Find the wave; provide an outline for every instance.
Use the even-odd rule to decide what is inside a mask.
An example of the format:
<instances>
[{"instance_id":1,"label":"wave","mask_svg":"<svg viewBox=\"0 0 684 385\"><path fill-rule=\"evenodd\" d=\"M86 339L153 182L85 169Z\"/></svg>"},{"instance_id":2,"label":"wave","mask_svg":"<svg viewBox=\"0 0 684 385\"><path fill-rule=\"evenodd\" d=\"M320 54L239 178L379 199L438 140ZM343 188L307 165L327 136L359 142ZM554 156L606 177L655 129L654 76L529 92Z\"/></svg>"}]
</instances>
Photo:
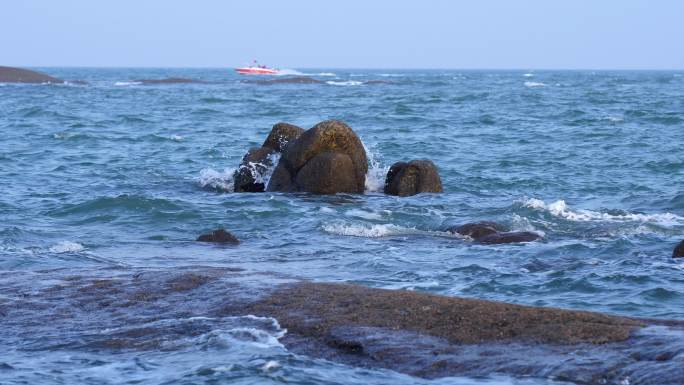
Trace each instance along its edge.
<instances>
[{"instance_id":1,"label":"wave","mask_svg":"<svg viewBox=\"0 0 684 385\"><path fill-rule=\"evenodd\" d=\"M377 212L358 209L352 209L344 213L345 216L356 217L369 220L380 220L383 218L383 214ZM385 214L390 212L385 210Z\"/></svg>"},{"instance_id":2,"label":"wave","mask_svg":"<svg viewBox=\"0 0 684 385\"><path fill-rule=\"evenodd\" d=\"M338 86L356 86L361 85L364 83L360 81L354 81L348 80L350 81L327 81L326 84Z\"/></svg>"},{"instance_id":3,"label":"wave","mask_svg":"<svg viewBox=\"0 0 684 385\"><path fill-rule=\"evenodd\" d=\"M536 87L542 87L546 86L546 84L541 82L537 82L527 81L523 84L527 87L531 87L529 88Z\"/></svg>"},{"instance_id":4,"label":"wave","mask_svg":"<svg viewBox=\"0 0 684 385\"><path fill-rule=\"evenodd\" d=\"M532 77L535 75L532 73L526 73L522 76L527 77Z\"/></svg>"},{"instance_id":5,"label":"wave","mask_svg":"<svg viewBox=\"0 0 684 385\"><path fill-rule=\"evenodd\" d=\"M63 241L56 244L49 248L49 251L55 253L73 253L82 251L86 248L83 245L75 242L67 241Z\"/></svg>"},{"instance_id":6,"label":"wave","mask_svg":"<svg viewBox=\"0 0 684 385\"><path fill-rule=\"evenodd\" d=\"M279 70L277 75L280 76L289 76L293 75L300 76L312 76L333 77L338 76L334 73L328 72L312 73L308 73L302 72L292 69L282 69L280 70Z\"/></svg>"},{"instance_id":7,"label":"wave","mask_svg":"<svg viewBox=\"0 0 684 385\"><path fill-rule=\"evenodd\" d=\"M564 200L559 200L552 203L546 203L542 200L534 198L527 198L522 201L522 205L529 208L546 211L555 216L567 219L573 221L603 221L624 222L631 221L656 223L662 225L674 225L684 223L684 218L671 213L649 214L634 213L624 212L614 213L595 211L583 209L571 210Z\"/></svg>"},{"instance_id":8,"label":"wave","mask_svg":"<svg viewBox=\"0 0 684 385\"><path fill-rule=\"evenodd\" d=\"M332 234L339 235L360 237L373 238L402 235L423 234L427 232L413 228L400 226L392 224L349 223L340 222L333 222L335 223L323 224L322 229L326 232Z\"/></svg>"},{"instance_id":9,"label":"wave","mask_svg":"<svg viewBox=\"0 0 684 385\"><path fill-rule=\"evenodd\" d=\"M206 168L201 170L198 180L199 185L203 188L208 188L225 192L234 192L234 187L233 176L235 169L233 168L226 168L222 171L218 171L211 168Z\"/></svg>"},{"instance_id":10,"label":"wave","mask_svg":"<svg viewBox=\"0 0 684 385\"><path fill-rule=\"evenodd\" d=\"M126 86L141 85L142 83L143 82L133 81L118 81L113 84L116 86Z\"/></svg>"}]
</instances>

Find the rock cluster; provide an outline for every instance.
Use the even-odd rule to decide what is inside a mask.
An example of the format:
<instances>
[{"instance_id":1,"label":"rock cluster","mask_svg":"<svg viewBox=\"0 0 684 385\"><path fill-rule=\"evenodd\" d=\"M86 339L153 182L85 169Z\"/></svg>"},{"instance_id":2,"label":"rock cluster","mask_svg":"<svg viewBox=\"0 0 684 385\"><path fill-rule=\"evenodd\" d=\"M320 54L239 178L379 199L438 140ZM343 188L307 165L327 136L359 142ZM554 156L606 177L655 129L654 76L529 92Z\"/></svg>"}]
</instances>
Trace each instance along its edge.
<instances>
[{"instance_id":1,"label":"rock cluster","mask_svg":"<svg viewBox=\"0 0 684 385\"><path fill-rule=\"evenodd\" d=\"M224 244L239 244L240 242L235 236L228 232L223 229L216 229L212 233L200 235L195 241L202 242L206 242Z\"/></svg>"},{"instance_id":2,"label":"rock cluster","mask_svg":"<svg viewBox=\"0 0 684 385\"><path fill-rule=\"evenodd\" d=\"M343 122L335 120L328 120L317 124L312 128L304 132L285 149L275 169L267 187L267 191L288 192L306 192L318 194L353 193L363 193L368 165L366 153L361 141L351 128Z\"/></svg>"}]
</instances>

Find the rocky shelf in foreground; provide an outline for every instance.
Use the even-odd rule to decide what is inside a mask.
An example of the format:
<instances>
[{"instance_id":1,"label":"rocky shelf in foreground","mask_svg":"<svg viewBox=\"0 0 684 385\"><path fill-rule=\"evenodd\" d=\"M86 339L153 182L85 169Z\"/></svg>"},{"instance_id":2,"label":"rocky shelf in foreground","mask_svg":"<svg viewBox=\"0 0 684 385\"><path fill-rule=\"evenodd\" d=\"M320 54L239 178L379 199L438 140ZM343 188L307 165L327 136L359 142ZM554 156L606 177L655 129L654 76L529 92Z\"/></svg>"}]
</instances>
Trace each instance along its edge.
<instances>
[{"instance_id":1,"label":"rocky shelf in foreground","mask_svg":"<svg viewBox=\"0 0 684 385\"><path fill-rule=\"evenodd\" d=\"M499 374L522 378L544 378L581 384L676 384L684 377L684 323L677 321L636 319L582 311L524 306L499 302L434 295L412 291L376 289L355 285L307 282L283 275L226 268L194 268L166 269L107 269L78 271L69 270L0 274L0 284L6 297L0 304L0 340L37 346L53 337L56 330L63 330L62 342L72 350L103 351L156 351L162 347L169 350L169 342L209 332L228 320L243 316L250 322L273 319L280 342L292 352L360 367L387 369L423 378L438 378L450 376L488 376ZM200 320L196 327L170 328L165 324L177 318L184 320ZM160 319L167 320L163 323L151 322Z\"/></svg>"}]
</instances>

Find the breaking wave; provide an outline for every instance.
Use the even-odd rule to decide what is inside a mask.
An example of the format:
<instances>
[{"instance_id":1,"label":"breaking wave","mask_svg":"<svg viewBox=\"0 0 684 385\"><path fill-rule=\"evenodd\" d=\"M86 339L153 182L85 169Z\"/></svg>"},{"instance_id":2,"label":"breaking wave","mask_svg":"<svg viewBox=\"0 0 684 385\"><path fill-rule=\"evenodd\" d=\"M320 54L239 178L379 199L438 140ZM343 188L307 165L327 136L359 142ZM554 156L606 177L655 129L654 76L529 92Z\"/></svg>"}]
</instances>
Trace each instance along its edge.
<instances>
[{"instance_id":1,"label":"breaking wave","mask_svg":"<svg viewBox=\"0 0 684 385\"><path fill-rule=\"evenodd\" d=\"M626 222L628 221L656 223L662 225L674 225L684 223L684 218L671 213L649 214L622 212L604 212L582 209L572 210L563 199L548 204L542 200L534 198L527 198L522 201L522 205L529 208L546 211L555 216L567 219L573 221L605 221Z\"/></svg>"},{"instance_id":2,"label":"breaking wave","mask_svg":"<svg viewBox=\"0 0 684 385\"><path fill-rule=\"evenodd\" d=\"M143 84L141 82L131 81L118 81L113 84L116 86L130 86Z\"/></svg>"},{"instance_id":3,"label":"breaking wave","mask_svg":"<svg viewBox=\"0 0 684 385\"><path fill-rule=\"evenodd\" d=\"M230 168L226 168L222 171L218 171L211 168L206 168L201 170L198 180L199 185L203 188L208 188L225 192L233 192L234 190L233 174L236 169Z\"/></svg>"},{"instance_id":4,"label":"breaking wave","mask_svg":"<svg viewBox=\"0 0 684 385\"><path fill-rule=\"evenodd\" d=\"M69 241L62 241L53 246L49 248L49 251L55 253L70 253L83 251L85 249L84 246L78 243Z\"/></svg>"},{"instance_id":5,"label":"breaking wave","mask_svg":"<svg viewBox=\"0 0 684 385\"><path fill-rule=\"evenodd\" d=\"M360 81L353 81L349 80L351 81L327 81L326 84L338 86L356 86L361 85L364 83Z\"/></svg>"},{"instance_id":6,"label":"breaking wave","mask_svg":"<svg viewBox=\"0 0 684 385\"><path fill-rule=\"evenodd\" d=\"M328 233L338 235L373 238L389 236L419 234L423 234L427 232L412 228L390 224L351 223L341 222L333 222L335 223L323 224L322 229Z\"/></svg>"},{"instance_id":7,"label":"breaking wave","mask_svg":"<svg viewBox=\"0 0 684 385\"><path fill-rule=\"evenodd\" d=\"M527 87L531 87L529 88L536 87L542 87L546 86L546 84L541 82L537 82L527 81L523 84Z\"/></svg>"}]
</instances>

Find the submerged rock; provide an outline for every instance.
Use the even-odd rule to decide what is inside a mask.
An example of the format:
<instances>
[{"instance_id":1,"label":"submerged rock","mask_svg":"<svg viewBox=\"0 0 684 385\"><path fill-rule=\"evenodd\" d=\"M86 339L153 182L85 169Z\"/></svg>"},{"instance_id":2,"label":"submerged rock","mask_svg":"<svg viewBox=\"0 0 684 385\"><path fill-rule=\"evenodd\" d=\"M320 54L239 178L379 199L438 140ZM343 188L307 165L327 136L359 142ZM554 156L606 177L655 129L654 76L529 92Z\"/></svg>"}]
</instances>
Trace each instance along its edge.
<instances>
[{"instance_id":1,"label":"submerged rock","mask_svg":"<svg viewBox=\"0 0 684 385\"><path fill-rule=\"evenodd\" d=\"M320 194L349 193L363 193L368 166L366 153L361 141L351 128L341 121L329 120L320 123L301 134L298 139L291 143L283 154L270 180L267 190L285 192L308 192Z\"/></svg>"},{"instance_id":2,"label":"submerged rock","mask_svg":"<svg viewBox=\"0 0 684 385\"><path fill-rule=\"evenodd\" d=\"M39 72L18 68L0 66L0 83L64 83L64 81L60 79Z\"/></svg>"},{"instance_id":3,"label":"submerged rock","mask_svg":"<svg viewBox=\"0 0 684 385\"><path fill-rule=\"evenodd\" d=\"M684 257L684 240L677 245L673 251L673 253L672 257L675 258L680 258Z\"/></svg>"},{"instance_id":4,"label":"submerged rock","mask_svg":"<svg viewBox=\"0 0 684 385\"><path fill-rule=\"evenodd\" d=\"M389 195L404 196L410 196L425 192L434 193L439 193L443 192L441 180L436 167L432 161L428 160L413 160L407 163L405 162L397 162L390 167L385 180L384 193Z\"/></svg>"},{"instance_id":5,"label":"submerged rock","mask_svg":"<svg viewBox=\"0 0 684 385\"><path fill-rule=\"evenodd\" d=\"M487 221L480 221L482 222L468 223L463 225L448 227L446 231L456 234L471 237L475 242L485 244L501 244L508 243L529 242L537 240L541 237L534 232L520 231L507 232L503 226L495 222Z\"/></svg>"},{"instance_id":6,"label":"submerged rock","mask_svg":"<svg viewBox=\"0 0 684 385\"><path fill-rule=\"evenodd\" d=\"M237 244L241 242L238 239L230 233L222 229L218 229L211 232L213 233L201 235L195 240L201 242L206 242L228 244Z\"/></svg>"},{"instance_id":7,"label":"submerged rock","mask_svg":"<svg viewBox=\"0 0 684 385\"><path fill-rule=\"evenodd\" d=\"M197 351L195 341L216 330L240 331L251 342L265 343L282 353L282 343L290 352L364 368L386 369L424 378L459 376L487 377L494 373L512 377L509 381L537 379L586 384L679 384L684 376L681 360L684 349L684 322L672 320L635 319L583 311L533 307L500 302L435 295L413 291L377 289L354 285L304 282L283 274L225 268L175 266L171 268L121 268L107 271L62 269L12 273L3 276L2 287L8 295L0 306L0 315L4 322L0 337L9 347L30 346L32 351L54 357L54 337L57 330L60 346L99 354L146 353L174 355ZM59 369L80 370L78 363L69 363Z\"/></svg>"}]
</instances>

